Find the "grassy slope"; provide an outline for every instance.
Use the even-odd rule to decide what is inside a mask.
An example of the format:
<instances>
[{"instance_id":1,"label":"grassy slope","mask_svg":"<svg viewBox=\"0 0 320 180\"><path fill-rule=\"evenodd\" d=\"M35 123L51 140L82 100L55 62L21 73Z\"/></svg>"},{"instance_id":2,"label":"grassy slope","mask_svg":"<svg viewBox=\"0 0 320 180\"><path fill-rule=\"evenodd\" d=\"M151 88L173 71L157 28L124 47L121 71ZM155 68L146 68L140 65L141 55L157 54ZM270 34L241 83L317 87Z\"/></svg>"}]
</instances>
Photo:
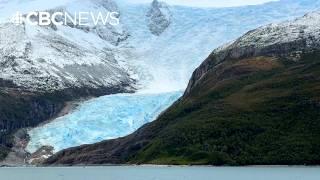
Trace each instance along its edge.
<instances>
[{"instance_id":1,"label":"grassy slope","mask_svg":"<svg viewBox=\"0 0 320 180\"><path fill-rule=\"evenodd\" d=\"M132 154L127 160L132 163L177 164L210 164L219 165L226 164L230 165L267 164L320 164L320 75L320 53L305 55L300 62L292 62L281 59L262 57L238 61L231 61L224 63L222 70L214 70L207 74L195 88L185 97L173 106L154 123L152 127L158 127L159 133L150 143L137 153Z\"/></svg>"}]
</instances>

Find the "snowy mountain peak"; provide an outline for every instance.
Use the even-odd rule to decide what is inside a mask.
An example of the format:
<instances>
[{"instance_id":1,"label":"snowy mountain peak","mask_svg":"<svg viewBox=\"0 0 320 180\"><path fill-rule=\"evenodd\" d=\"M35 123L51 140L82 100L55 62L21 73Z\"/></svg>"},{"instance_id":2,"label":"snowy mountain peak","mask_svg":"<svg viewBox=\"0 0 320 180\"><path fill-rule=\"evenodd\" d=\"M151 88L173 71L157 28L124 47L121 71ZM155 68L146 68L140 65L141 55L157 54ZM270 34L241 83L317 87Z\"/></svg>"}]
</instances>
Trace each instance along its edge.
<instances>
[{"instance_id":1,"label":"snowy mountain peak","mask_svg":"<svg viewBox=\"0 0 320 180\"><path fill-rule=\"evenodd\" d=\"M163 2L159 2L158 0L154 0L152 3L150 8L147 14L148 25L149 29L152 33L153 34L158 36L164 32L169 26L171 23L171 12L167 4Z\"/></svg>"},{"instance_id":2,"label":"snowy mountain peak","mask_svg":"<svg viewBox=\"0 0 320 180\"><path fill-rule=\"evenodd\" d=\"M220 58L218 60L226 59L226 57L233 58L240 58L245 56L272 55L283 55L289 57L293 60L298 60L302 51L309 50L320 49L320 11L309 13L297 19L276 24L275 23L260 27L254 30L250 31L240 38L233 42L223 46L215 50L213 54ZM288 52L288 49L295 49L295 52Z\"/></svg>"},{"instance_id":3,"label":"snowy mountain peak","mask_svg":"<svg viewBox=\"0 0 320 180\"><path fill-rule=\"evenodd\" d=\"M306 19L304 20L309 19L319 19L320 17L320 11L315 11L308 13L304 16L300 18L297 19Z\"/></svg>"},{"instance_id":4,"label":"snowy mountain peak","mask_svg":"<svg viewBox=\"0 0 320 180\"><path fill-rule=\"evenodd\" d=\"M47 26L32 25L28 23L17 25L5 20L0 21L0 79L10 80L19 87L33 91L51 91L62 90L68 88L111 88L122 85L124 89L128 88L134 83L126 67L119 64L118 60L119 56L116 52L117 46L128 37L128 33L124 29L121 24L117 26L98 24L97 25L91 24L84 26L66 24L58 27L53 25ZM55 3L58 6L44 6L44 0L37 0L35 1L18 2L14 1L2 4L4 8L13 5L20 5L15 8L23 13L31 11L45 11L50 13L57 12L67 12L72 15L75 12L98 12L117 11L117 6L112 0L90 0L82 1L78 5L76 0L70 1L59 1Z\"/></svg>"}]
</instances>

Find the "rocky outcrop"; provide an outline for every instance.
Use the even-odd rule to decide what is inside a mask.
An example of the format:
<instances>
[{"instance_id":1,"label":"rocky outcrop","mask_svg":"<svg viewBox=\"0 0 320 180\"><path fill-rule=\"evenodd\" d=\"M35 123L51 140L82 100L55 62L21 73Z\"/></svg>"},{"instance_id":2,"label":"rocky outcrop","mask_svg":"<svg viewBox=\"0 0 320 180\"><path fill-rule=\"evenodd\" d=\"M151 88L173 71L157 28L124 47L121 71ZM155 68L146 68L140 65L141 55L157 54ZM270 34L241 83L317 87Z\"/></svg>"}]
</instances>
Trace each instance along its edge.
<instances>
[{"instance_id":1,"label":"rocky outcrop","mask_svg":"<svg viewBox=\"0 0 320 180\"><path fill-rule=\"evenodd\" d=\"M161 34L170 26L172 17L170 10L167 4L163 2L159 2L158 0L154 0L152 3L151 7L148 12L147 15L148 26L151 33L157 36L158 36Z\"/></svg>"},{"instance_id":2,"label":"rocky outcrop","mask_svg":"<svg viewBox=\"0 0 320 180\"><path fill-rule=\"evenodd\" d=\"M39 164L43 162L49 157L53 155L53 152L54 148L50 146L44 146L40 148L30 156L28 157L26 161L29 163L27 164Z\"/></svg>"},{"instance_id":3,"label":"rocky outcrop","mask_svg":"<svg viewBox=\"0 0 320 180\"><path fill-rule=\"evenodd\" d=\"M12 146L6 158L1 162L0 160L0 165L11 166L22 166L26 164L26 159L29 155L29 154L25 149L28 143L29 139L28 132L27 134L27 129L18 129L12 136Z\"/></svg>"}]
</instances>

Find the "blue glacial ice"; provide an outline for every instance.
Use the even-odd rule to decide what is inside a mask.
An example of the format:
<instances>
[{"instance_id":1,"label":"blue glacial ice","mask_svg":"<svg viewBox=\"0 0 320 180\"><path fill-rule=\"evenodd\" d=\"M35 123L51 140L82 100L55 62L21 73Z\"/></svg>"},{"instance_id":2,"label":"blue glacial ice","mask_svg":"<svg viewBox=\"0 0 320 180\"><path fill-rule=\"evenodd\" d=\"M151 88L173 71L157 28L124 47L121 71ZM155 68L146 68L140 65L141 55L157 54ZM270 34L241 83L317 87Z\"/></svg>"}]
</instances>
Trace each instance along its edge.
<instances>
[{"instance_id":1,"label":"blue glacial ice","mask_svg":"<svg viewBox=\"0 0 320 180\"><path fill-rule=\"evenodd\" d=\"M49 145L54 147L55 152L67 148L84 144L88 144L95 143L100 141L124 136L130 134L143 125L153 120L165 109L181 96L182 92L168 92L170 93L150 94L121 94L105 96L87 101L83 103L72 113L57 119L52 122L33 129L29 133L31 140L26 148L30 152L34 152L42 146Z\"/></svg>"}]
</instances>

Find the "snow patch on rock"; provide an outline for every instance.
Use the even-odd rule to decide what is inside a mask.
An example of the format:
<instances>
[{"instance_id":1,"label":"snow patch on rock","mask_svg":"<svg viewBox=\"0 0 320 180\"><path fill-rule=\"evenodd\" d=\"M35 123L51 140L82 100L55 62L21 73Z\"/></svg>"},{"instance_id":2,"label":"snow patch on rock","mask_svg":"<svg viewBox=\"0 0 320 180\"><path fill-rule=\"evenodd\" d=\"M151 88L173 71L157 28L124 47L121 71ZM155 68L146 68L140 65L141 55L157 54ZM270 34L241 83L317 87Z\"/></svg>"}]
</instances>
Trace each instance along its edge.
<instances>
[{"instance_id":1,"label":"snow patch on rock","mask_svg":"<svg viewBox=\"0 0 320 180\"><path fill-rule=\"evenodd\" d=\"M172 15L170 11L169 7L166 3L162 2L157 1L159 0L154 0L148 12L147 11L147 16L148 26L152 34L159 36L161 34L168 28L171 23L171 17Z\"/></svg>"},{"instance_id":2,"label":"snow patch on rock","mask_svg":"<svg viewBox=\"0 0 320 180\"><path fill-rule=\"evenodd\" d=\"M223 60L227 55L231 58L237 58L245 56L249 56L281 54L294 60L298 60L302 51L311 51L316 49L320 49L320 11L314 11L294 20L287 21L280 23L275 23L263 26L254 30L250 31L244 35L233 42L222 46L216 49L213 54L217 56L219 60ZM290 49L294 49L294 51L287 52Z\"/></svg>"}]
</instances>

